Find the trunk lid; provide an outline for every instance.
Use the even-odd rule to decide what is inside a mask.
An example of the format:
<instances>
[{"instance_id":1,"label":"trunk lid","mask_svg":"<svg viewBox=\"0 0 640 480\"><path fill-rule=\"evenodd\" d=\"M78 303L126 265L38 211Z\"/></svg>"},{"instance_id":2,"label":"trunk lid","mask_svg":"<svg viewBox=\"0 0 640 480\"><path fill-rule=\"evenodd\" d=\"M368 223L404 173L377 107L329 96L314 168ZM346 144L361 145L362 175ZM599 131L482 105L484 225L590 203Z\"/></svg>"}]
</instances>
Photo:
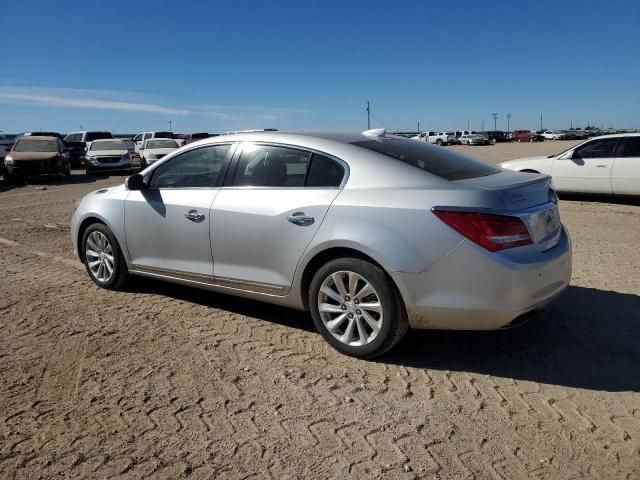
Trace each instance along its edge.
<instances>
[{"instance_id":1,"label":"trunk lid","mask_svg":"<svg viewBox=\"0 0 640 480\"><path fill-rule=\"evenodd\" d=\"M561 223L557 203L557 198L551 184L551 176L503 170L497 174L458 181L454 183L471 188L494 192L501 201L505 209L521 219L527 227L533 242L541 251L548 250L557 244L561 236Z\"/></svg>"},{"instance_id":2,"label":"trunk lid","mask_svg":"<svg viewBox=\"0 0 640 480\"><path fill-rule=\"evenodd\" d=\"M543 204L553 200L555 197L551 190L551 176L529 173L517 172L506 170L502 170L497 174L456 181L456 184L471 188L476 188L495 192L499 197L507 210L514 211L525 209Z\"/></svg>"}]
</instances>

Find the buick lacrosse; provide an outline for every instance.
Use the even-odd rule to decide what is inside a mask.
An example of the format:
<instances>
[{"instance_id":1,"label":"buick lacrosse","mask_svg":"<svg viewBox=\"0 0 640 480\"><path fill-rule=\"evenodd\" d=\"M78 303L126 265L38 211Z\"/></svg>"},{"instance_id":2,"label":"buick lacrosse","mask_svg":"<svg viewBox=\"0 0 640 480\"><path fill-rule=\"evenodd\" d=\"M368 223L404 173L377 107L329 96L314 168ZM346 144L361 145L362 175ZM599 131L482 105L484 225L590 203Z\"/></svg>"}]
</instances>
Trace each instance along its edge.
<instances>
[{"instance_id":1,"label":"buick lacrosse","mask_svg":"<svg viewBox=\"0 0 640 480\"><path fill-rule=\"evenodd\" d=\"M70 228L76 256L85 264L88 274L100 288L120 289L130 275L145 276L310 311L315 325L327 342L342 353L363 358L378 356L394 346L410 327L428 329L488 330L516 326L567 289L571 275L571 242L560 221L556 195L550 185L550 177L503 170L436 146L387 134L384 130L369 130L362 133L292 133L269 131L229 134L203 140L178 149L118 186L89 193L77 204Z\"/></svg>"}]
</instances>

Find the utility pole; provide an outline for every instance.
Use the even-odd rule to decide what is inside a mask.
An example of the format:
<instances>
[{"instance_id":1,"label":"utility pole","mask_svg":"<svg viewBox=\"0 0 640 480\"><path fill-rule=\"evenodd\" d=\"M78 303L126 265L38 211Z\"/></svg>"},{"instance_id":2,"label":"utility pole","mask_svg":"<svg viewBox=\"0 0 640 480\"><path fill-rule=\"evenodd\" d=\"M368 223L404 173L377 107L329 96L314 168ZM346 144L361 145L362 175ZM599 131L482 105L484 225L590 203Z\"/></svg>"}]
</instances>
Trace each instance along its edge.
<instances>
[{"instance_id":1,"label":"utility pole","mask_svg":"<svg viewBox=\"0 0 640 480\"><path fill-rule=\"evenodd\" d=\"M465 130L469 131L470 129L470 122L471 121L467 120L467 129Z\"/></svg>"},{"instance_id":2,"label":"utility pole","mask_svg":"<svg viewBox=\"0 0 640 480\"><path fill-rule=\"evenodd\" d=\"M371 102L367 101L367 110L366 108L367 114L367 128L369 131L370 127L370 103Z\"/></svg>"},{"instance_id":3,"label":"utility pole","mask_svg":"<svg viewBox=\"0 0 640 480\"><path fill-rule=\"evenodd\" d=\"M169 125L169 131L172 132L172 121L170 120L168 121Z\"/></svg>"},{"instance_id":4,"label":"utility pole","mask_svg":"<svg viewBox=\"0 0 640 480\"><path fill-rule=\"evenodd\" d=\"M418 128L418 135L420 135L420 123L418 120L417 124Z\"/></svg>"},{"instance_id":5,"label":"utility pole","mask_svg":"<svg viewBox=\"0 0 640 480\"><path fill-rule=\"evenodd\" d=\"M83 130L83 125L80 125L80 130L83 131L84 129Z\"/></svg>"},{"instance_id":6,"label":"utility pole","mask_svg":"<svg viewBox=\"0 0 640 480\"><path fill-rule=\"evenodd\" d=\"M510 133L510 122L511 114L509 113L506 114L507 122L507 133Z\"/></svg>"},{"instance_id":7,"label":"utility pole","mask_svg":"<svg viewBox=\"0 0 640 480\"><path fill-rule=\"evenodd\" d=\"M573 127L573 121L571 118L570 123L570 128L572 131Z\"/></svg>"},{"instance_id":8,"label":"utility pole","mask_svg":"<svg viewBox=\"0 0 640 480\"><path fill-rule=\"evenodd\" d=\"M481 132L484 132L484 120L482 120L481 123Z\"/></svg>"},{"instance_id":9,"label":"utility pole","mask_svg":"<svg viewBox=\"0 0 640 480\"><path fill-rule=\"evenodd\" d=\"M540 130L543 130L543 115L544 114L540 113Z\"/></svg>"},{"instance_id":10,"label":"utility pole","mask_svg":"<svg viewBox=\"0 0 640 480\"><path fill-rule=\"evenodd\" d=\"M498 113L493 113L490 115L492 115L494 122L494 131L497 130L497 121Z\"/></svg>"}]
</instances>

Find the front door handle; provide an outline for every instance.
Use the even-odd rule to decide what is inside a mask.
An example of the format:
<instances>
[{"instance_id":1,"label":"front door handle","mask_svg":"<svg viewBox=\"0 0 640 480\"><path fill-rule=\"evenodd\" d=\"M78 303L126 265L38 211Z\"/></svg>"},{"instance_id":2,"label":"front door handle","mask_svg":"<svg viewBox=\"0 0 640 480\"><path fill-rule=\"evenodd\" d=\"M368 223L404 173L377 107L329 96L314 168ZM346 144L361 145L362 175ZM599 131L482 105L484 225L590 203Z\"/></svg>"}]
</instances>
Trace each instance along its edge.
<instances>
[{"instance_id":1,"label":"front door handle","mask_svg":"<svg viewBox=\"0 0 640 480\"><path fill-rule=\"evenodd\" d=\"M313 224L315 220L314 217L307 216L302 212L297 212L287 217L287 220L292 223L299 226L308 226Z\"/></svg>"},{"instance_id":2,"label":"front door handle","mask_svg":"<svg viewBox=\"0 0 640 480\"><path fill-rule=\"evenodd\" d=\"M185 213L184 216L188 219L195 222L200 222L204 220L205 216L206 215L199 213L197 210L193 209Z\"/></svg>"},{"instance_id":3,"label":"front door handle","mask_svg":"<svg viewBox=\"0 0 640 480\"><path fill-rule=\"evenodd\" d=\"M598 168L605 168L608 166L605 164L599 164L595 166Z\"/></svg>"}]
</instances>

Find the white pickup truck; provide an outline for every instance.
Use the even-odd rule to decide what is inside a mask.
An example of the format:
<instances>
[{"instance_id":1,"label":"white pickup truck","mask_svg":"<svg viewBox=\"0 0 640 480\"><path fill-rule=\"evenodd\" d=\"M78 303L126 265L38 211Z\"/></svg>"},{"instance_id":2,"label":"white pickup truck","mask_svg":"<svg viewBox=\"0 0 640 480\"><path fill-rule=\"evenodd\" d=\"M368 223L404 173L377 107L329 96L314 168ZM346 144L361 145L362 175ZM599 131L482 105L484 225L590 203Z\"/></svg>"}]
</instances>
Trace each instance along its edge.
<instances>
[{"instance_id":1,"label":"white pickup truck","mask_svg":"<svg viewBox=\"0 0 640 480\"><path fill-rule=\"evenodd\" d=\"M428 131L426 137L426 141L429 143L436 144L442 146L458 143L454 132L440 132Z\"/></svg>"}]
</instances>

